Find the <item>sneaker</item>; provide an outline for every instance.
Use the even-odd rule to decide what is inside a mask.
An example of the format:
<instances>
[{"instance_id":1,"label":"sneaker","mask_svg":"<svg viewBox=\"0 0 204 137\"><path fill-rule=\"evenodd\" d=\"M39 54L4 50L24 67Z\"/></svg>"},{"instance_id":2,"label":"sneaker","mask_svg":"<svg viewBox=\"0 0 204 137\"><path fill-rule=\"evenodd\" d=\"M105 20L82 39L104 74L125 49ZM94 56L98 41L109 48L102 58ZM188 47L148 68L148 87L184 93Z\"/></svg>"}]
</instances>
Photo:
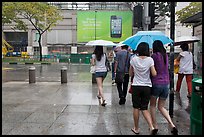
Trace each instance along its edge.
<instances>
[{"instance_id":1,"label":"sneaker","mask_svg":"<svg viewBox=\"0 0 204 137\"><path fill-rule=\"evenodd\" d=\"M119 101L119 105L122 105L123 103L121 98Z\"/></svg>"},{"instance_id":2,"label":"sneaker","mask_svg":"<svg viewBox=\"0 0 204 137\"><path fill-rule=\"evenodd\" d=\"M116 85L115 80L112 80L112 85Z\"/></svg>"},{"instance_id":3,"label":"sneaker","mask_svg":"<svg viewBox=\"0 0 204 137\"><path fill-rule=\"evenodd\" d=\"M126 100L125 98L120 98L119 103L119 105L121 105L125 104Z\"/></svg>"},{"instance_id":4,"label":"sneaker","mask_svg":"<svg viewBox=\"0 0 204 137\"><path fill-rule=\"evenodd\" d=\"M112 84L115 83L115 80L112 80Z\"/></svg>"}]
</instances>

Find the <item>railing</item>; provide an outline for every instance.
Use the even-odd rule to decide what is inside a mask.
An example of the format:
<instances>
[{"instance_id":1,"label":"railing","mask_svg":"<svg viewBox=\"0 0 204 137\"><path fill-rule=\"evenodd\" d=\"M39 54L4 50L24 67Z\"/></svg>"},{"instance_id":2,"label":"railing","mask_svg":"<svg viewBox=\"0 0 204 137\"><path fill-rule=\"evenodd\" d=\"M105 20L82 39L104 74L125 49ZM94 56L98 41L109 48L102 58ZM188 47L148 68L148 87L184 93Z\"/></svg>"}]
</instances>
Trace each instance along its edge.
<instances>
[{"instance_id":1,"label":"railing","mask_svg":"<svg viewBox=\"0 0 204 137\"><path fill-rule=\"evenodd\" d=\"M55 55L42 55L42 61L45 62L58 62L75 63L83 63L88 64L90 63L91 55L92 54L57 54ZM29 58L23 57L9 57L3 56L2 61L5 62L39 62L40 56L38 55L30 55Z\"/></svg>"}]
</instances>

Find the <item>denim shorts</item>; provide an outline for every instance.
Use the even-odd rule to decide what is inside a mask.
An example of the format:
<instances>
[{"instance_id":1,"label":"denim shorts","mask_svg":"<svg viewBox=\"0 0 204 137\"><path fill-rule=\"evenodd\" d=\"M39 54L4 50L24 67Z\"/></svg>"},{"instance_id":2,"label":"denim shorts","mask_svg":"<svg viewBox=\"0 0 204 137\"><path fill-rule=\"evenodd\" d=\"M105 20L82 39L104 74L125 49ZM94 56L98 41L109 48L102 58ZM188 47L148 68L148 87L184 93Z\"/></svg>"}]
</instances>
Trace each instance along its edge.
<instances>
[{"instance_id":1,"label":"denim shorts","mask_svg":"<svg viewBox=\"0 0 204 137\"><path fill-rule=\"evenodd\" d=\"M96 78L99 77L105 78L107 76L107 72L95 72L95 76Z\"/></svg>"},{"instance_id":2,"label":"denim shorts","mask_svg":"<svg viewBox=\"0 0 204 137\"><path fill-rule=\"evenodd\" d=\"M166 99L168 96L170 90L169 89L169 84L163 85L155 84L157 85L152 85L151 96L153 96L157 98L160 97L162 99Z\"/></svg>"}]
</instances>

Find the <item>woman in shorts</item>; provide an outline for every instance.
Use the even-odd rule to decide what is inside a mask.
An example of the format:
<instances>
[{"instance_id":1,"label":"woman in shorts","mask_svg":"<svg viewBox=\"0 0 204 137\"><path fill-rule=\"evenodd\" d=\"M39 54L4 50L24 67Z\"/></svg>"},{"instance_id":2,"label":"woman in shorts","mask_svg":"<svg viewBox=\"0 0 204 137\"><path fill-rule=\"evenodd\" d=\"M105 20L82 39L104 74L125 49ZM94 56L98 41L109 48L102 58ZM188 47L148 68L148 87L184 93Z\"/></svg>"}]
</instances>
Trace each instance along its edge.
<instances>
[{"instance_id":1,"label":"woman in shorts","mask_svg":"<svg viewBox=\"0 0 204 137\"><path fill-rule=\"evenodd\" d=\"M153 76L155 76L157 72L156 71L154 67L154 62L150 55L149 45L147 43L143 42L138 45L137 50L138 56L134 56L131 60L130 62L130 66L129 73L131 77L134 76L133 78L132 87L133 92L132 94L133 114L134 122L134 126L131 130L136 134L139 134L139 116L140 110L148 124L150 132L151 135L155 135L157 132L157 131L153 126L151 116L148 110L148 106L150 99L152 83L151 84L150 74Z\"/></svg>"},{"instance_id":2,"label":"woman in shorts","mask_svg":"<svg viewBox=\"0 0 204 137\"><path fill-rule=\"evenodd\" d=\"M164 105L165 107L166 100L169 94L169 86L170 80L169 82L169 77L168 64L169 66L168 60L168 56L162 42L158 40L155 40L153 44L153 53L152 57L154 61L156 72L157 70L157 76L153 77L152 78L152 87L150 103L150 111L153 123L154 128L158 130L158 126L156 120L156 104L158 101L158 109L170 125L172 134L174 135L178 135L178 131L171 119L171 118L168 112L165 108Z\"/></svg>"},{"instance_id":3,"label":"woman in shorts","mask_svg":"<svg viewBox=\"0 0 204 137\"><path fill-rule=\"evenodd\" d=\"M106 59L106 55L107 54L103 53L103 47L101 46L96 46L94 51L92 55L91 64L94 65L95 65L95 75L98 88L98 93L97 97L99 100L102 106L105 106L107 104L103 94L103 82L107 75L107 69L105 63Z\"/></svg>"}]
</instances>

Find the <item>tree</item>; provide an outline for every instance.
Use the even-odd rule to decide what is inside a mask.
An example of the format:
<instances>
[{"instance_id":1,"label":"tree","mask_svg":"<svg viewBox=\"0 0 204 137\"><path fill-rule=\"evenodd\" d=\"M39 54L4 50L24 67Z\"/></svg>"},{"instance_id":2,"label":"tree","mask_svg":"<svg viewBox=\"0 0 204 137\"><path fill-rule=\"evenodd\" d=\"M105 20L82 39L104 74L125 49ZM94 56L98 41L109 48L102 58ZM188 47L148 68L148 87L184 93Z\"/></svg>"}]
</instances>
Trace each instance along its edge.
<instances>
[{"instance_id":1,"label":"tree","mask_svg":"<svg viewBox=\"0 0 204 137\"><path fill-rule=\"evenodd\" d=\"M176 12L176 14L178 17L179 18L175 21L180 22L181 22L191 16L194 15L199 12L202 12L202 2L191 2L189 5L182 9ZM185 25L187 26L191 25L190 23L186 23ZM184 24L183 22L182 25L184 25Z\"/></svg>"},{"instance_id":2,"label":"tree","mask_svg":"<svg viewBox=\"0 0 204 137\"><path fill-rule=\"evenodd\" d=\"M62 16L60 14L59 10L54 6L49 5L48 3L40 2L5 2L3 3L2 16L2 23L10 23L15 22L14 29L25 30L23 31L27 30L27 25L24 19L28 20L31 25L33 25L39 34L39 39L38 39L40 54L40 61L42 61L42 47L41 42L42 36L47 30L50 31L53 26L56 26L57 22L57 21L62 20Z\"/></svg>"}]
</instances>

